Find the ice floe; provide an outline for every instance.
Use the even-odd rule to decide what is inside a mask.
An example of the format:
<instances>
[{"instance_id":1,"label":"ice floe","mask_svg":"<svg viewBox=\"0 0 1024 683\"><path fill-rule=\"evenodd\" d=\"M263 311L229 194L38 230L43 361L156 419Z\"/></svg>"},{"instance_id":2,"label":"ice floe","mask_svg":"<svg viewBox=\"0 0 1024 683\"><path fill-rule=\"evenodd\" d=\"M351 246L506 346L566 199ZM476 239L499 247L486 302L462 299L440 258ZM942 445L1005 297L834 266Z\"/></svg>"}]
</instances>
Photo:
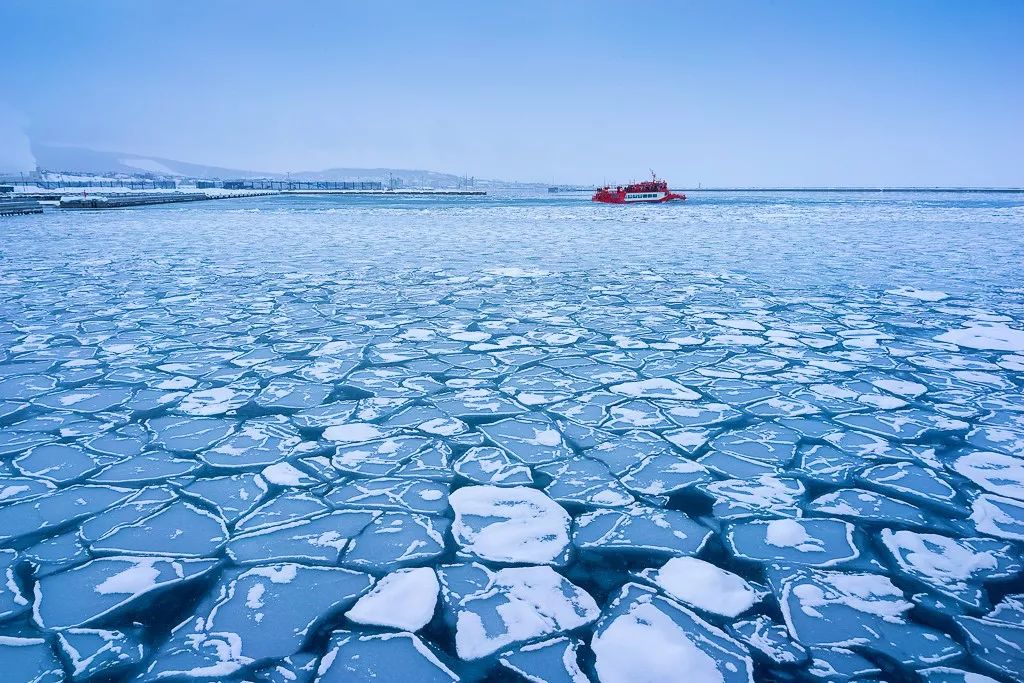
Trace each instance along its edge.
<instances>
[{"instance_id":1,"label":"ice floe","mask_svg":"<svg viewBox=\"0 0 1024 683\"><path fill-rule=\"evenodd\" d=\"M591 646L596 658L595 669L601 683L665 683L678 680L682 672L693 680L728 683L750 683L753 665L745 647L730 636L677 603L636 584L626 584L603 613L594 633Z\"/></svg>"},{"instance_id":2,"label":"ice floe","mask_svg":"<svg viewBox=\"0 0 1024 683\"><path fill-rule=\"evenodd\" d=\"M962 655L962 649L952 638L936 630L910 622L905 615L913 606L887 577L875 574L779 568L769 572L769 580L779 602L790 634L804 647L853 648L877 653L909 666L933 665L954 660Z\"/></svg>"},{"instance_id":3,"label":"ice floe","mask_svg":"<svg viewBox=\"0 0 1024 683\"><path fill-rule=\"evenodd\" d=\"M724 539L735 556L753 561L803 564L821 567L840 565L856 559L861 555L853 537L855 527L850 523L832 519L804 519L778 519L770 521L753 521L733 525L726 531Z\"/></svg>"},{"instance_id":4,"label":"ice floe","mask_svg":"<svg viewBox=\"0 0 1024 683\"><path fill-rule=\"evenodd\" d=\"M523 487L468 486L457 490L448 497L455 516L452 533L462 553L485 560L510 563L561 564L567 560L570 517L564 509L550 498L535 489Z\"/></svg>"},{"instance_id":5,"label":"ice floe","mask_svg":"<svg viewBox=\"0 0 1024 683\"><path fill-rule=\"evenodd\" d=\"M365 635L348 631L336 631L332 635L327 652L320 662L317 672L317 683L380 683L384 681L414 681L426 683L451 683L459 680L458 676L442 662L436 653L418 637L410 633L374 634Z\"/></svg>"},{"instance_id":6,"label":"ice floe","mask_svg":"<svg viewBox=\"0 0 1024 683\"><path fill-rule=\"evenodd\" d=\"M405 631L414 632L424 627L433 617L438 597L439 586L434 569L427 567L396 571L384 577L346 613L346 617L357 623L393 628Z\"/></svg>"},{"instance_id":7,"label":"ice floe","mask_svg":"<svg viewBox=\"0 0 1024 683\"><path fill-rule=\"evenodd\" d=\"M510 645L573 630L592 622L598 617L599 609L591 596L549 567L541 566L502 569L493 573L488 572L485 585L461 598L454 607L456 650L461 658L471 660L488 656Z\"/></svg>"},{"instance_id":8,"label":"ice floe","mask_svg":"<svg viewBox=\"0 0 1024 683\"><path fill-rule=\"evenodd\" d=\"M646 570L645 577L672 597L691 606L703 611L728 617L736 617L754 605L761 597L744 579L711 563L692 557L674 557L657 570Z\"/></svg>"}]
</instances>

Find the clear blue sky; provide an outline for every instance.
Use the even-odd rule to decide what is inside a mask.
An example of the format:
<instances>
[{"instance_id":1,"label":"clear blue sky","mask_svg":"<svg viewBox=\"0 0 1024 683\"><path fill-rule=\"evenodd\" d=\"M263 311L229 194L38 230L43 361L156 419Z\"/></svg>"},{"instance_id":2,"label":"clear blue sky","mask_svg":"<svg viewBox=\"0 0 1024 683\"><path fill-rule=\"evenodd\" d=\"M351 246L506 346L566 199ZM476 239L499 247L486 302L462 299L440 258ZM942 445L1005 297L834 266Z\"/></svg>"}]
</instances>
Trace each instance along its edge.
<instances>
[{"instance_id":1,"label":"clear blue sky","mask_svg":"<svg viewBox=\"0 0 1024 683\"><path fill-rule=\"evenodd\" d=\"M255 170L294 171L339 166L384 166L428 169L509 179L591 182L643 175L650 166L680 185L1024 185L1024 2L915 1L585 2L317 2L96 0L92 2L3 0L0 10L4 39L0 52L0 157L17 155L21 130L38 142L81 146Z\"/></svg>"}]
</instances>

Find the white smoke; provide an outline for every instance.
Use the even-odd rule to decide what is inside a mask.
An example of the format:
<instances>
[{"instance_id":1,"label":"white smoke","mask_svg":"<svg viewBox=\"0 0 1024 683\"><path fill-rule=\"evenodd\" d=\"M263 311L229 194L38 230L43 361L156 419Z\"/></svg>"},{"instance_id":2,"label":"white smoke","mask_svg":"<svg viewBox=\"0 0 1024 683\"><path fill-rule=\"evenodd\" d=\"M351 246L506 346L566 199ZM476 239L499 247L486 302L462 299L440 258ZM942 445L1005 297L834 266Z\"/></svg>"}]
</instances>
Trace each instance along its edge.
<instances>
[{"instance_id":1,"label":"white smoke","mask_svg":"<svg viewBox=\"0 0 1024 683\"><path fill-rule=\"evenodd\" d=\"M10 106L0 102L0 173L11 173L28 172L36 170L36 161L32 153L30 141L25 132L27 121L25 117Z\"/></svg>"}]
</instances>

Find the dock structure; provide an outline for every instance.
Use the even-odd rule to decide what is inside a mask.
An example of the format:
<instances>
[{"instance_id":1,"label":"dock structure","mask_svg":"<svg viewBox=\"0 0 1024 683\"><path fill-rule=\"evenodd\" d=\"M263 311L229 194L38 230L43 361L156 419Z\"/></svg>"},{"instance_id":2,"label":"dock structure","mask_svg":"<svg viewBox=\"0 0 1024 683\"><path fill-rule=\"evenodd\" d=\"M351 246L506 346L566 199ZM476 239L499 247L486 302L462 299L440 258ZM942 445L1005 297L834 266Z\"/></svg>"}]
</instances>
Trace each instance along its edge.
<instances>
[{"instance_id":1,"label":"dock structure","mask_svg":"<svg viewBox=\"0 0 1024 683\"><path fill-rule=\"evenodd\" d=\"M383 191L384 187L383 183L376 181L310 181L252 179L248 180L227 180L222 183L224 189L245 190L310 191L369 190Z\"/></svg>"},{"instance_id":2,"label":"dock structure","mask_svg":"<svg viewBox=\"0 0 1024 683\"><path fill-rule=\"evenodd\" d=\"M60 209L103 209L126 208L151 205L259 196L277 194L276 192L254 192L242 194L228 194L220 195L203 192L186 193L176 192L172 193L148 193L118 194L87 196L65 196L60 199Z\"/></svg>"},{"instance_id":3,"label":"dock structure","mask_svg":"<svg viewBox=\"0 0 1024 683\"><path fill-rule=\"evenodd\" d=\"M175 180L124 179L97 178L86 180L75 180L53 179L49 180L37 179L19 179L5 178L0 180L0 185L28 187L35 187L45 190L55 190L93 188L123 189L130 190L165 189L174 189L178 186Z\"/></svg>"},{"instance_id":4,"label":"dock structure","mask_svg":"<svg viewBox=\"0 0 1024 683\"><path fill-rule=\"evenodd\" d=\"M0 199L0 216L7 216L42 213L43 209L38 201L18 198L10 199Z\"/></svg>"},{"instance_id":5,"label":"dock structure","mask_svg":"<svg viewBox=\"0 0 1024 683\"><path fill-rule=\"evenodd\" d=\"M385 189L347 190L343 189L333 190L326 189L322 190L311 190L297 189L295 190L283 190L279 194L288 195L330 195L363 196L479 196L488 194L483 190L427 189Z\"/></svg>"}]
</instances>

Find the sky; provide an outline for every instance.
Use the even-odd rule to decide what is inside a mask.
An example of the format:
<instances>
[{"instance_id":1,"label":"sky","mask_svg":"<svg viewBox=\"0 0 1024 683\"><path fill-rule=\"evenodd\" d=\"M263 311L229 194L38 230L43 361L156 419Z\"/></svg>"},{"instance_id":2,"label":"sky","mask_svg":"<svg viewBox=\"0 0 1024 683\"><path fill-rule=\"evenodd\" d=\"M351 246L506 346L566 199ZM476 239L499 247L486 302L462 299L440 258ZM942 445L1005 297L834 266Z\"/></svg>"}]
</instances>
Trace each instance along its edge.
<instances>
[{"instance_id":1,"label":"sky","mask_svg":"<svg viewBox=\"0 0 1024 683\"><path fill-rule=\"evenodd\" d=\"M596 183L644 176L649 168L683 186L1024 186L1024 2L788 0L631 1L369 2L226 0L96 0L92 2L4 0L0 4L4 41L0 66L0 169L33 166L28 140L243 169L293 173L335 167L384 167L426 169L491 178L567 183Z\"/></svg>"}]
</instances>

